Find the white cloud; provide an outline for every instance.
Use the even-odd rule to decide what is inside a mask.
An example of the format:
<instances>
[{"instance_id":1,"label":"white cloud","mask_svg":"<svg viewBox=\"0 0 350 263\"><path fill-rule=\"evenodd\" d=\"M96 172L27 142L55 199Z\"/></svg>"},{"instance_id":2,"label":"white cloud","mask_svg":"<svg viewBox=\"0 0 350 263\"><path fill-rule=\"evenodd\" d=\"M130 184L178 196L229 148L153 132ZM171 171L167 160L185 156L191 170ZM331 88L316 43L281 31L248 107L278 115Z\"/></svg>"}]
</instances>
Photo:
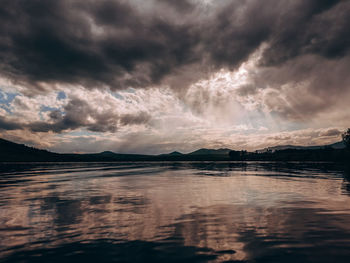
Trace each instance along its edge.
<instances>
[{"instance_id":1,"label":"white cloud","mask_svg":"<svg viewBox=\"0 0 350 263\"><path fill-rule=\"evenodd\" d=\"M318 145L331 143L340 139L339 133L349 125L347 110L341 111L339 107L315 114L313 119L302 117L325 103L322 96L311 93L307 81L301 81L297 83L286 83L282 85L265 85L263 81L257 86L261 71L257 66L263 47L236 70L231 72L223 69L209 77L191 85L187 90L179 92L168 87L161 86L144 89L130 89L113 92L106 89L88 89L78 86L58 86L50 92L26 95L20 87L14 87L4 90L19 93L10 104L11 114L0 108L0 115L15 121L27 123L38 121L50 121L49 110L53 108L61 110L64 114L64 107L73 99L78 99L87 103L96 116L109 116L117 118L143 113L150 117L149 121L132 124L118 125L116 132L109 131L99 133L88 131L83 127L58 134L51 132L31 132L27 130L0 131L0 135L9 139L61 152L92 152L110 150L121 152L148 153L162 153L176 150L187 152L203 147L215 148L224 147L253 150L271 146L284 144L307 145ZM57 90L66 93L66 99L57 99ZM348 98L344 96L337 101L344 106ZM91 115L85 120L91 124L96 120ZM49 107L47 111L42 111L43 107Z\"/></svg>"}]
</instances>

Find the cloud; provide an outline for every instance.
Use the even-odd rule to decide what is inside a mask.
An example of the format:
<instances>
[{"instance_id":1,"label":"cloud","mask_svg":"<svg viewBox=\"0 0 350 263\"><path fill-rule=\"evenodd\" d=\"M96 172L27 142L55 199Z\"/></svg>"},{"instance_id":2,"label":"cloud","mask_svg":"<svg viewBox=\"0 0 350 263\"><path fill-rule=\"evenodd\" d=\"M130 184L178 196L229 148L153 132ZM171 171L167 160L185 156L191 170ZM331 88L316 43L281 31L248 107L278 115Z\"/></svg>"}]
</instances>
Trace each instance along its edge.
<instances>
[{"instance_id":1,"label":"cloud","mask_svg":"<svg viewBox=\"0 0 350 263\"><path fill-rule=\"evenodd\" d=\"M179 1L157 0L144 1L136 0L81 0L43 1L5 0L0 11L0 97L0 127L2 136L58 149L59 141L65 139L65 147L74 150L69 145L75 141L77 146L80 141L74 136L96 136L95 146L104 147L110 142L112 148L155 153L175 149L189 151L197 147L228 147L249 149L279 144L318 144L338 140L338 132L350 125L348 116L350 95L349 19L350 1L255 0L239 1L231 0L217 1L183 0ZM76 150L92 151L88 146ZM39 136L46 138L40 142Z\"/></svg>"},{"instance_id":2,"label":"cloud","mask_svg":"<svg viewBox=\"0 0 350 263\"><path fill-rule=\"evenodd\" d=\"M192 84L206 72L213 72L221 68L235 69L263 44L268 43L261 59L261 65L273 66L306 54L313 54L328 59L337 59L347 55L349 46L349 22L346 18L350 5L348 1L264 1L230 1L214 2L206 9L200 1L150 1L144 4L137 1L115 1L111 0L95 1L70 0L56 1L41 1L5 0L0 16L0 42L2 61L0 65L0 74L14 82L21 83L28 88L39 90L53 88L55 84L78 84L88 88L98 86L116 89L151 86L168 80L175 76L179 78L191 71L196 76L191 80Z\"/></svg>"},{"instance_id":3,"label":"cloud","mask_svg":"<svg viewBox=\"0 0 350 263\"><path fill-rule=\"evenodd\" d=\"M195 45L196 37L187 26L174 25L170 21L149 17L139 12L132 6L125 1L71 1L67 0L59 1L40 1L36 0L28 2L19 0L3 2L4 8L0 16L2 38L0 40L1 54L4 59L0 69L2 75L16 82L20 82L33 88L43 89L45 83L53 84L57 83L80 84L86 87L96 86L107 86L113 89L135 86L140 87L156 83L173 68L185 64L190 63L192 51Z\"/></svg>"},{"instance_id":4,"label":"cloud","mask_svg":"<svg viewBox=\"0 0 350 263\"><path fill-rule=\"evenodd\" d=\"M281 16L282 18L275 25L269 41L269 46L265 51L262 58L262 63L270 66L283 63L293 58L307 54L316 54L324 58L335 59L348 55L350 40L346 37L349 33L349 22L346 18L350 9L349 1L336 1L328 0L326 1L282 1L283 5Z\"/></svg>"},{"instance_id":5,"label":"cloud","mask_svg":"<svg viewBox=\"0 0 350 263\"><path fill-rule=\"evenodd\" d=\"M25 122L12 120L0 116L0 130L16 130L27 129L33 132L48 132L61 133L65 131L84 128L92 132L116 132L119 125L123 126L130 125L146 124L150 122L151 116L145 112L131 113L121 115L115 112L107 110L103 110L99 112L85 101L78 98L74 98L69 100L67 104L60 110L56 110L50 111L48 115L49 119L45 121L37 121Z\"/></svg>"},{"instance_id":6,"label":"cloud","mask_svg":"<svg viewBox=\"0 0 350 263\"><path fill-rule=\"evenodd\" d=\"M320 135L320 136L331 137L335 136L340 137L338 136L342 134L342 131L341 131L337 129L332 128L321 132Z\"/></svg>"},{"instance_id":7,"label":"cloud","mask_svg":"<svg viewBox=\"0 0 350 263\"><path fill-rule=\"evenodd\" d=\"M0 116L0 130L17 130L22 128L21 124L19 124L15 122L8 120L5 118Z\"/></svg>"},{"instance_id":8,"label":"cloud","mask_svg":"<svg viewBox=\"0 0 350 263\"><path fill-rule=\"evenodd\" d=\"M178 12L181 14L181 13L193 11L193 10L195 7L193 1L185 0L179 0L175 1L169 0L158 0L156 1L160 4L165 4L173 8Z\"/></svg>"},{"instance_id":9,"label":"cloud","mask_svg":"<svg viewBox=\"0 0 350 263\"><path fill-rule=\"evenodd\" d=\"M294 121L310 121L310 119L318 117L318 115L327 114L332 111L345 111L349 109L348 103L345 102L350 98L350 92L349 87L350 83L350 79L349 75L345 73L350 65L350 58L346 57L335 60L331 60L324 58L320 58L314 55L309 55L298 57L289 61L278 67L271 67L260 69L258 73L252 76L251 81L257 88L253 91L249 87L249 93L256 93L252 96L261 100L268 110L275 112L284 118ZM246 88L244 90L248 92Z\"/></svg>"},{"instance_id":10,"label":"cloud","mask_svg":"<svg viewBox=\"0 0 350 263\"><path fill-rule=\"evenodd\" d=\"M140 124L146 124L150 122L151 118L151 116L145 112L140 112L140 113L136 115L134 114L127 114L120 116L120 123L123 125Z\"/></svg>"}]
</instances>

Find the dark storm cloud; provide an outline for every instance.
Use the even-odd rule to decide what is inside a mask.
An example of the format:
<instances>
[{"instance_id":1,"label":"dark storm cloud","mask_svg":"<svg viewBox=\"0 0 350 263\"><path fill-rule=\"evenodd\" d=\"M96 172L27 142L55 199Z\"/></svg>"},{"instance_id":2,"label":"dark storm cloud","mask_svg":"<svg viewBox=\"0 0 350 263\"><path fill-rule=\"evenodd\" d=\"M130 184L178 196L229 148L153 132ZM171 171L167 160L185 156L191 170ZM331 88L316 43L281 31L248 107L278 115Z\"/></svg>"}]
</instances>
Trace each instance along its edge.
<instances>
[{"instance_id":1,"label":"dark storm cloud","mask_svg":"<svg viewBox=\"0 0 350 263\"><path fill-rule=\"evenodd\" d=\"M192 1L186 0L175 0L177 1L169 0L157 0L158 3L163 4L169 5L171 7L178 11L179 13L188 12L192 11L195 7L195 6Z\"/></svg>"},{"instance_id":2,"label":"dark storm cloud","mask_svg":"<svg viewBox=\"0 0 350 263\"><path fill-rule=\"evenodd\" d=\"M59 133L70 130L75 130L81 128L85 128L90 131L95 132L116 132L119 126L147 124L151 121L151 116L144 112L140 112L133 114L122 114L120 115L111 111L99 113L94 109L85 101L76 98L70 100L64 107L62 112L58 110L54 110L49 113L50 121L38 121L27 123L13 121L8 118L0 117L0 130L20 130L27 129L33 132L50 132Z\"/></svg>"},{"instance_id":3,"label":"dark storm cloud","mask_svg":"<svg viewBox=\"0 0 350 263\"><path fill-rule=\"evenodd\" d=\"M8 120L8 119L1 116L0 117L0 131L3 130L14 130L21 129L22 127L21 125L15 122Z\"/></svg>"},{"instance_id":4,"label":"dark storm cloud","mask_svg":"<svg viewBox=\"0 0 350 263\"><path fill-rule=\"evenodd\" d=\"M120 124L123 125L141 124L147 124L151 120L151 116L145 112L140 112L140 113L136 115L134 114L125 114L121 116L120 117Z\"/></svg>"},{"instance_id":5,"label":"dark storm cloud","mask_svg":"<svg viewBox=\"0 0 350 263\"><path fill-rule=\"evenodd\" d=\"M211 71L220 68L235 68L263 43L267 43L267 48L261 60L261 65L270 66L283 64L294 58L308 54L312 54L328 59L338 59L348 55L350 30L349 13L350 1L288 0L270 0L226 1L214 2L206 8L198 9L199 2L182 0L178 1L161 0L145 2L104 0L100 1L66 0L59 1L51 0L42 1L36 0L3 0L0 12L0 75L31 88L42 88L44 83L80 84L86 87L98 85L107 86L113 89L124 88L128 86L141 87L159 83L174 75L181 78L181 69L185 68L186 74L192 70L194 76L199 77L198 69ZM143 7L148 5L153 12L143 11Z\"/></svg>"},{"instance_id":6,"label":"dark storm cloud","mask_svg":"<svg viewBox=\"0 0 350 263\"><path fill-rule=\"evenodd\" d=\"M350 23L349 19L350 5L348 1L323 0L325 1L288 1L285 10L281 9L281 18L273 28L268 47L263 55L262 64L270 66L277 65L295 57L306 54L316 54L323 57L332 59L342 57L348 53L350 46Z\"/></svg>"},{"instance_id":7,"label":"dark storm cloud","mask_svg":"<svg viewBox=\"0 0 350 263\"><path fill-rule=\"evenodd\" d=\"M0 14L1 32L0 46L3 60L0 66L1 74L13 80L37 86L40 82L81 84L87 86L102 84L115 88L119 88L127 86L144 86L157 82L175 67L188 63L191 59L192 50L195 46L196 38L190 27L174 25L160 18L148 18L141 15L124 1L40 1L36 0L30 1L11 0L4 3Z\"/></svg>"},{"instance_id":8,"label":"dark storm cloud","mask_svg":"<svg viewBox=\"0 0 350 263\"><path fill-rule=\"evenodd\" d=\"M320 136L326 136L324 137L333 136L338 136L342 134L342 131L341 131L337 129L329 129L320 133Z\"/></svg>"},{"instance_id":9,"label":"dark storm cloud","mask_svg":"<svg viewBox=\"0 0 350 263\"><path fill-rule=\"evenodd\" d=\"M306 55L297 57L288 61L277 67L270 67L262 68L260 72L253 77L255 91L256 92L262 87L264 88L269 87L271 88L264 98L264 103L268 109L277 113L281 116L286 119L301 121L306 121L323 112L337 111L338 115L343 111L348 110L348 102L350 87L350 75L347 73L350 66L350 60L349 56L337 59L328 59L313 55ZM246 91L252 94L254 91L250 89ZM243 87L244 92L246 87Z\"/></svg>"}]
</instances>

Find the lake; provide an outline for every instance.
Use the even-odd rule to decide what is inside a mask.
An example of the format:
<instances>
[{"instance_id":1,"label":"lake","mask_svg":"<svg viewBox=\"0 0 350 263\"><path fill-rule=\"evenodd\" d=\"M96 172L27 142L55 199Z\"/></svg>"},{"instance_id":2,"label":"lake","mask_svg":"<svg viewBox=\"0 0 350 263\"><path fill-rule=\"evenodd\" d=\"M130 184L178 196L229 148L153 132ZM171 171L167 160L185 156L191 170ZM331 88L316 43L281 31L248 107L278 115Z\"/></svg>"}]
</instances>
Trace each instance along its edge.
<instances>
[{"instance_id":1,"label":"lake","mask_svg":"<svg viewBox=\"0 0 350 263\"><path fill-rule=\"evenodd\" d=\"M0 164L0 262L350 262L350 180L349 171L326 163L265 163L261 162L233 163L193 162L163 163L96 163Z\"/></svg>"}]
</instances>

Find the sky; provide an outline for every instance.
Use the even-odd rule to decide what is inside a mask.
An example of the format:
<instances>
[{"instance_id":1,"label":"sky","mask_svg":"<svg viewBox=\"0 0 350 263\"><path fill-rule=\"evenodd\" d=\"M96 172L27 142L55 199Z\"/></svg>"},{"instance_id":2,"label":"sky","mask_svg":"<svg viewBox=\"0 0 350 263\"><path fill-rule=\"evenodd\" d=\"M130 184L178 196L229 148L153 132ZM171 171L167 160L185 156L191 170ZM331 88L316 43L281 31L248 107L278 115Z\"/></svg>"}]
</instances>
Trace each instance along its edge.
<instances>
[{"instance_id":1,"label":"sky","mask_svg":"<svg viewBox=\"0 0 350 263\"><path fill-rule=\"evenodd\" d=\"M226 148L251 151L277 145L323 145L340 141L342 132L350 126L350 1L308 0L168 0L3 0L0 15L0 137L16 142L57 152L91 153L109 150L115 152L157 154L178 151L186 153L201 148Z\"/></svg>"}]
</instances>

